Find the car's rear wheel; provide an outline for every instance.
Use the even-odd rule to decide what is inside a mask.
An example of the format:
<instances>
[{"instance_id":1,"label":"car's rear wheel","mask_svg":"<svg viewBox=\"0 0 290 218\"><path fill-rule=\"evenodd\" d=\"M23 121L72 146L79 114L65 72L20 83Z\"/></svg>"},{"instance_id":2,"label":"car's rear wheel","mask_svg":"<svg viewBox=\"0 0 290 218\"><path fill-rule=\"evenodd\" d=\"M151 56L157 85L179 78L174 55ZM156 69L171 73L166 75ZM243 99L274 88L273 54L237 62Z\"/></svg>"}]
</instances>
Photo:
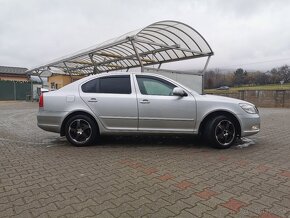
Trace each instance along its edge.
<instances>
[{"instance_id":1,"label":"car's rear wheel","mask_svg":"<svg viewBox=\"0 0 290 218\"><path fill-rule=\"evenodd\" d=\"M89 117L85 115L78 115L71 117L67 122L65 126L65 134L68 141L72 144L76 146L84 146L89 145L94 143L98 134L98 129L96 123Z\"/></svg>"},{"instance_id":2,"label":"car's rear wheel","mask_svg":"<svg viewBox=\"0 0 290 218\"><path fill-rule=\"evenodd\" d=\"M221 115L216 117L212 119L206 124L205 131L205 137L209 144L210 145L214 147L223 149L231 147L235 142L236 141L237 133L237 128L235 122L230 118L226 116Z\"/></svg>"}]
</instances>

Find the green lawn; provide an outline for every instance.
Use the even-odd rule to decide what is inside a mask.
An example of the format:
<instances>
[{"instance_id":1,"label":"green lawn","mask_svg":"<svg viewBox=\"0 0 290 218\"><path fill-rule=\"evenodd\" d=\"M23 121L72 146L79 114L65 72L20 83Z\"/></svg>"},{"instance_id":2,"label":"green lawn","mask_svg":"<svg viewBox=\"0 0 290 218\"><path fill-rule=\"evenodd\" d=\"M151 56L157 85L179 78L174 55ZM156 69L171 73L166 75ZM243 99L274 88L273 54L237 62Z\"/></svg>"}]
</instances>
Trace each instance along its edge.
<instances>
[{"instance_id":1,"label":"green lawn","mask_svg":"<svg viewBox=\"0 0 290 218\"><path fill-rule=\"evenodd\" d=\"M290 83L286 83L281 86L280 84L271 84L267 85L253 86L247 86L233 87L228 90L224 90L208 89L205 90L206 93L222 93L237 92L241 90L290 90Z\"/></svg>"}]
</instances>

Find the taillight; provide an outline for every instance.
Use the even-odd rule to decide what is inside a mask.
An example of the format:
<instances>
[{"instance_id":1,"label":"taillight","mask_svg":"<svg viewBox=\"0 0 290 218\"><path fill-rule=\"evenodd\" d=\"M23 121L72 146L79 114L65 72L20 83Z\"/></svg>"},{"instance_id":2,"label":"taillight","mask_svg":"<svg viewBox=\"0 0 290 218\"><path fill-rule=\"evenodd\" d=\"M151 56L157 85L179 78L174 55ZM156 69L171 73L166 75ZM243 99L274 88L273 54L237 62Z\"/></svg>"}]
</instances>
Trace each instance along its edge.
<instances>
[{"instance_id":1,"label":"taillight","mask_svg":"<svg viewBox=\"0 0 290 218\"><path fill-rule=\"evenodd\" d=\"M42 108L44 104L43 98L43 94L41 94L39 100L39 108Z\"/></svg>"}]
</instances>

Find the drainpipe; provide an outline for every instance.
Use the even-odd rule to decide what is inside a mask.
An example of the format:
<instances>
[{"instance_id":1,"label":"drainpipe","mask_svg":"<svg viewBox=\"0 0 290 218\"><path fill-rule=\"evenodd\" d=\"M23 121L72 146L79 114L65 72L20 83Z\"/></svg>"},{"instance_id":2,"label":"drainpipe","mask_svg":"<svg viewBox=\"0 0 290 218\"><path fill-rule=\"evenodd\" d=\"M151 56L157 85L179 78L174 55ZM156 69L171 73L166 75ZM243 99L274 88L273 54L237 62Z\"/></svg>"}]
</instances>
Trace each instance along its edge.
<instances>
[{"instance_id":1,"label":"drainpipe","mask_svg":"<svg viewBox=\"0 0 290 218\"><path fill-rule=\"evenodd\" d=\"M13 81L14 87L14 99L16 102L16 88L15 81Z\"/></svg>"}]
</instances>

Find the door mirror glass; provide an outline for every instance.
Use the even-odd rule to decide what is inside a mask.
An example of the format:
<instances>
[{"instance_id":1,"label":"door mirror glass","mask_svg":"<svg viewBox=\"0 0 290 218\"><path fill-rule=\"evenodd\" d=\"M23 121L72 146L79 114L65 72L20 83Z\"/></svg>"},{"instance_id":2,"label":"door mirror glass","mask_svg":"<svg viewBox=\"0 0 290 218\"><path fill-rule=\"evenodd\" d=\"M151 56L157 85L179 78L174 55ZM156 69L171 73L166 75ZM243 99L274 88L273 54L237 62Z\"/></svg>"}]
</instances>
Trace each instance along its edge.
<instances>
[{"instance_id":1,"label":"door mirror glass","mask_svg":"<svg viewBox=\"0 0 290 218\"><path fill-rule=\"evenodd\" d=\"M181 88L179 87L175 87L172 92L174 94L172 95L178 96L182 96L180 97L187 96L186 92Z\"/></svg>"}]
</instances>

